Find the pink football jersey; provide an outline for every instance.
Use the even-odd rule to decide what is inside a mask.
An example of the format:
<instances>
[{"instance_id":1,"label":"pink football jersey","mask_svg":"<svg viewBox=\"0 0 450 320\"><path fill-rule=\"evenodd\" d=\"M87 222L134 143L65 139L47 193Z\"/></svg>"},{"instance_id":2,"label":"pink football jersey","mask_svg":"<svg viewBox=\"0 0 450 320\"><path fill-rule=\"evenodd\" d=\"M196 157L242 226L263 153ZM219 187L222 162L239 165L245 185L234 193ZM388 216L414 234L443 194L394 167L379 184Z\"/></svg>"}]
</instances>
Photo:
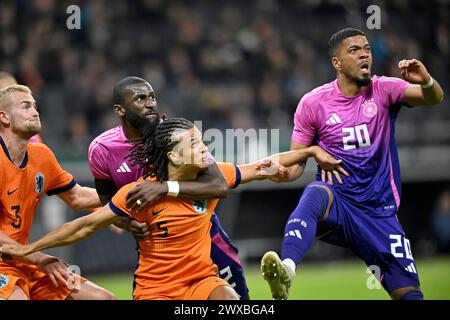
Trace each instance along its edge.
<instances>
[{"instance_id":1,"label":"pink football jersey","mask_svg":"<svg viewBox=\"0 0 450 320\"><path fill-rule=\"evenodd\" d=\"M351 97L345 96L339 87L337 80L319 87L308 93L301 99L294 116L294 125L292 140L300 144L309 145L318 144L337 159L342 159L344 168L350 173L350 177L344 179L344 185L335 184L333 188L344 198L358 206L363 206L370 209L368 213L377 216L388 216L396 213L400 204L400 170L394 135L395 129L395 121L400 108L399 103L404 103L405 90L412 84L398 78L373 76L371 84L364 88L358 95ZM316 178L320 180L320 169Z\"/></svg>"},{"instance_id":2,"label":"pink football jersey","mask_svg":"<svg viewBox=\"0 0 450 320\"><path fill-rule=\"evenodd\" d=\"M132 166L129 160L124 159L129 155L132 144L126 142L127 139L123 131L122 126L117 126L101 134L92 141L89 147L88 156L89 166L94 177L99 179L112 181L118 189L127 184L133 181L137 181L139 177L144 176L144 170L137 166Z\"/></svg>"}]
</instances>

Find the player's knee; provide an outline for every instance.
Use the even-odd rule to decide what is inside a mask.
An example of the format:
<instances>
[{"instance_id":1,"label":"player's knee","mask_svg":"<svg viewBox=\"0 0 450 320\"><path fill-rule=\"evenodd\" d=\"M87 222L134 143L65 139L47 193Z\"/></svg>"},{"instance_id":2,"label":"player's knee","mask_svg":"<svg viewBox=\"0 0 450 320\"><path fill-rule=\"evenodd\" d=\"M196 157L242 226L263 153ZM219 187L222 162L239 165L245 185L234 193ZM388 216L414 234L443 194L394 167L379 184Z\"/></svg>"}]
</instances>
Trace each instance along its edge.
<instances>
[{"instance_id":1,"label":"player's knee","mask_svg":"<svg viewBox=\"0 0 450 320\"><path fill-rule=\"evenodd\" d=\"M407 292L399 298L401 299L399 300L423 300L424 298L423 293L419 290L412 290Z\"/></svg>"},{"instance_id":2,"label":"player's knee","mask_svg":"<svg viewBox=\"0 0 450 320\"><path fill-rule=\"evenodd\" d=\"M98 300L118 300L116 296L110 292L106 290L100 290L102 291L97 293L98 297L97 301Z\"/></svg>"},{"instance_id":3,"label":"player's knee","mask_svg":"<svg viewBox=\"0 0 450 320\"><path fill-rule=\"evenodd\" d=\"M117 297L107 290L96 285L90 281L82 282L80 289L75 291L70 295L69 299L78 300L117 300Z\"/></svg>"},{"instance_id":4,"label":"player's knee","mask_svg":"<svg viewBox=\"0 0 450 320\"><path fill-rule=\"evenodd\" d=\"M225 296L224 300L239 300L239 296L235 290L233 288L229 287L227 291L226 289Z\"/></svg>"},{"instance_id":5,"label":"player's knee","mask_svg":"<svg viewBox=\"0 0 450 320\"><path fill-rule=\"evenodd\" d=\"M314 212L314 216L319 220L324 220L328 214L328 213L332 199L332 193L328 185L322 182L317 181L308 184L305 189L301 198L299 205L311 208L310 212Z\"/></svg>"},{"instance_id":6,"label":"player's knee","mask_svg":"<svg viewBox=\"0 0 450 320\"><path fill-rule=\"evenodd\" d=\"M16 285L13 291L9 297L8 296L7 300L29 300L27 296L23 290L18 286Z\"/></svg>"},{"instance_id":7,"label":"player's knee","mask_svg":"<svg viewBox=\"0 0 450 320\"><path fill-rule=\"evenodd\" d=\"M309 183L305 188L304 194L306 192L315 194L316 196L321 198L326 202L328 202L329 198L332 197L332 192L330 187L326 183L319 181L316 181Z\"/></svg>"},{"instance_id":8,"label":"player's knee","mask_svg":"<svg viewBox=\"0 0 450 320\"><path fill-rule=\"evenodd\" d=\"M391 295L392 299L397 300L423 300L424 298L423 294L420 289L419 287L411 286L410 287L406 287L397 289L391 292Z\"/></svg>"},{"instance_id":9,"label":"player's knee","mask_svg":"<svg viewBox=\"0 0 450 320\"><path fill-rule=\"evenodd\" d=\"M73 297L76 300L117 300L117 297L108 291L103 289L99 289L97 288L88 292L84 292L80 295Z\"/></svg>"},{"instance_id":10,"label":"player's knee","mask_svg":"<svg viewBox=\"0 0 450 320\"><path fill-rule=\"evenodd\" d=\"M328 188L329 190L329 185L327 183L320 181L313 181L309 183L308 183L305 188L305 190L308 188L312 187L316 187L318 186L324 188Z\"/></svg>"},{"instance_id":11,"label":"player's knee","mask_svg":"<svg viewBox=\"0 0 450 320\"><path fill-rule=\"evenodd\" d=\"M237 293L234 289L227 285L223 285L225 286L220 286L215 288L208 298L208 300L239 300L239 297Z\"/></svg>"},{"instance_id":12,"label":"player's knee","mask_svg":"<svg viewBox=\"0 0 450 320\"><path fill-rule=\"evenodd\" d=\"M225 289L223 295L223 299L226 300L239 300L239 297L236 291L232 288L228 286L225 286Z\"/></svg>"}]
</instances>

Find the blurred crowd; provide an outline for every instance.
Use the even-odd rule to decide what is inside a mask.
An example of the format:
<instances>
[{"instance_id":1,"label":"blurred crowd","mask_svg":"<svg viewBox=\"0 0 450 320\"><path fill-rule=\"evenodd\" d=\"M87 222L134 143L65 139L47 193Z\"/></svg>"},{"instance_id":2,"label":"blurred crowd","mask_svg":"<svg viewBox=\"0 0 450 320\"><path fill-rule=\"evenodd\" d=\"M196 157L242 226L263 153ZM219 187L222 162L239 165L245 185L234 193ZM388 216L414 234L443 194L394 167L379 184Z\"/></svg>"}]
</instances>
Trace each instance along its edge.
<instances>
[{"instance_id":1,"label":"blurred crowd","mask_svg":"<svg viewBox=\"0 0 450 320\"><path fill-rule=\"evenodd\" d=\"M445 189L440 195L436 203L432 213L431 220L431 224L432 230L437 246L438 252L445 253L450 253L450 189Z\"/></svg>"},{"instance_id":2,"label":"blurred crowd","mask_svg":"<svg viewBox=\"0 0 450 320\"><path fill-rule=\"evenodd\" d=\"M317 86L333 80L335 75L328 56L327 41L334 32L349 25L366 31L372 46L374 62L373 73L400 76L397 66L399 60L412 57L421 59L446 91L445 108L440 107L429 110L416 110L403 113L404 121L398 131L400 143L450 143L450 109L448 105L448 85L450 81L449 4L444 1L398 1L248 0L183 1L161 0L100 0L90 1L30 0L2 1L0 5L0 69L14 74L20 83L30 86L37 98L43 126L42 139L60 155L85 158L88 144L99 133L117 124L118 120L112 111L112 89L116 81L127 75L138 75L148 80L155 90L160 109L169 116L183 116L193 120L203 120L203 128L281 128L282 139L289 142L294 111L301 96ZM67 7L75 3L81 8L81 30L70 30L66 27ZM372 3L381 7L381 30L368 30L366 9Z\"/></svg>"}]
</instances>

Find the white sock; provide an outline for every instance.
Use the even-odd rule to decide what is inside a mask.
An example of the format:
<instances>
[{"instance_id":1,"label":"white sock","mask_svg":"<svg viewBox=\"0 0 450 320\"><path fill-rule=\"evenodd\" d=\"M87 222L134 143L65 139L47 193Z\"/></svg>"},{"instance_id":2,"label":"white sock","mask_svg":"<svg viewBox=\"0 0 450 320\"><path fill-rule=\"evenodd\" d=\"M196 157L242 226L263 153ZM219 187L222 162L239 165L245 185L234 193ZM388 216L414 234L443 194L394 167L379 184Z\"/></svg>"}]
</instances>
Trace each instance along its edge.
<instances>
[{"instance_id":1,"label":"white sock","mask_svg":"<svg viewBox=\"0 0 450 320\"><path fill-rule=\"evenodd\" d=\"M296 271L296 266L295 262L291 259L287 258L282 261L282 263L285 267L287 275L288 275L289 279L293 279L295 277Z\"/></svg>"}]
</instances>

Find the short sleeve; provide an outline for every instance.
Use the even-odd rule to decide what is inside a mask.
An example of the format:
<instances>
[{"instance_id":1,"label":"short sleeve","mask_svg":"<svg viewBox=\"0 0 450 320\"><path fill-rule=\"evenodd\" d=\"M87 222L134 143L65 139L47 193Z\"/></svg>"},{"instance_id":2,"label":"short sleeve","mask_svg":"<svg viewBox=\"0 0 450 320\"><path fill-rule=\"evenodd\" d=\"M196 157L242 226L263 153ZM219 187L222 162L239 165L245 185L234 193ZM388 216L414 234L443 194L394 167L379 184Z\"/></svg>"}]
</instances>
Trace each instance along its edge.
<instances>
[{"instance_id":1,"label":"short sleeve","mask_svg":"<svg viewBox=\"0 0 450 320\"><path fill-rule=\"evenodd\" d=\"M109 205L112 211L116 214L120 216L133 216L132 212L126 207L126 197L129 191L135 187L137 183L138 182L135 182L128 184L119 189L119 191L114 195L109 203Z\"/></svg>"},{"instance_id":2,"label":"short sleeve","mask_svg":"<svg viewBox=\"0 0 450 320\"><path fill-rule=\"evenodd\" d=\"M408 87L412 84L399 78L393 77L387 77L383 76L379 78L379 84L380 88L387 96L387 101L388 105L391 105L399 103L405 103L405 92Z\"/></svg>"},{"instance_id":3,"label":"short sleeve","mask_svg":"<svg viewBox=\"0 0 450 320\"><path fill-rule=\"evenodd\" d=\"M220 170L226 181L228 187L231 188L235 188L240 184L241 178L241 174L239 169L235 164L229 163L217 163Z\"/></svg>"},{"instance_id":4,"label":"short sleeve","mask_svg":"<svg viewBox=\"0 0 450 320\"><path fill-rule=\"evenodd\" d=\"M108 161L107 157L108 151L104 146L95 141L90 144L88 151L88 159L89 167L93 176L98 179L107 180L111 180L108 168Z\"/></svg>"},{"instance_id":5,"label":"short sleeve","mask_svg":"<svg viewBox=\"0 0 450 320\"><path fill-rule=\"evenodd\" d=\"M313 123L313 117L311 107L311 99L308 99L308 95L305 95L300 101L294 114L294 126L292 134L292 140L300 144L307 145L307 146L312 145L315 134L315 129Z\"/></svg>"}]
</instances>

